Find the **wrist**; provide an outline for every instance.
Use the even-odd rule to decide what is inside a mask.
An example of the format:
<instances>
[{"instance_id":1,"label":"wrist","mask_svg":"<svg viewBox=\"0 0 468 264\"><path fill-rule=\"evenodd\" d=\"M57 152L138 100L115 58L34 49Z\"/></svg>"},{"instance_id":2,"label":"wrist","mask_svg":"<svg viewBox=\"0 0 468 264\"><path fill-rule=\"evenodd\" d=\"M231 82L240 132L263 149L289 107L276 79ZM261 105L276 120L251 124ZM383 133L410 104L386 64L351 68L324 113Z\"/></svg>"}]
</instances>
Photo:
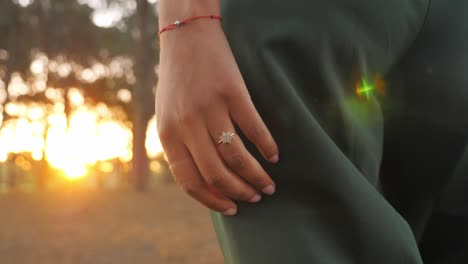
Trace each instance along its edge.
<instances>
[{"instance_id":1,"label":"wrist","mask_svg":"<svg viewBox=\"0 0 468 264\"><path fill-rule=\"evenodd\" d=\"M209 44L216 43L216 41L219 37L224 35L220 22L216 20L201 19L203 20L196 20L186 25L164 33L160 37L160 58L163 62L168 55L169 59L175 55L181 55L185 49L190 53L192 49L201 48L206 48Z\"/></svg>"},{"instance_id":2,"label":"wrist","mask_svg":"<svg viewBox=\"0 0 468 264\"><path fill-rule=\"evenodd\" d=\"M192 17L206 15L219 15L220 11L220 0L160 0L159 13L159 28L160 30L165 26L177 20L181 20Z\"/></svg>"}]
</instances>

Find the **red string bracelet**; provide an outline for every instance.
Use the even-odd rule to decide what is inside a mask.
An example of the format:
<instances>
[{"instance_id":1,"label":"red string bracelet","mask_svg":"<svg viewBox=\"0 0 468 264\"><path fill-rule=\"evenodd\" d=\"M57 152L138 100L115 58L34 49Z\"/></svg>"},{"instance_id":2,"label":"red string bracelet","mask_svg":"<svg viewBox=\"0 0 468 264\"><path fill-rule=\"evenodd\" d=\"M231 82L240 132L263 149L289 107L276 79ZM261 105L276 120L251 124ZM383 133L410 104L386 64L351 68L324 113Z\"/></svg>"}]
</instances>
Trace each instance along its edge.
<instances>
[{"instance_id":1,"label":"red string bracelet","mask_svg":"<svg viewBox=\"0 0 468 264\"><path fill-rule=\"evenodd\" d=\"M168 25L161 29L158 33L158 35L161 35L163 32L171 30L177 28L190 22L197 19L216 19L222 21L222 17L218 15L208 15L204 16L197 16L186 19L182 21L176 20L175 22Z\"/></svg>"}]
</instances>

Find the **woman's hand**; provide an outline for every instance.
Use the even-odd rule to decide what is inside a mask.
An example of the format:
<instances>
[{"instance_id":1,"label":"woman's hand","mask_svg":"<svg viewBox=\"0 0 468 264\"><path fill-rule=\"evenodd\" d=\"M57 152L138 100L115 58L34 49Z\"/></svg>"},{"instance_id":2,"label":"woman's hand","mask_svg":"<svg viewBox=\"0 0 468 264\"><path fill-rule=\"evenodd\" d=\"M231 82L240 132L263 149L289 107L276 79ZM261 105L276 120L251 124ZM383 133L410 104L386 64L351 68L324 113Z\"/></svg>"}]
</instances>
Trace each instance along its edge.
<instances>
[{"instance_id":1,"label":"woman's hand","mask_svg":"<svg viewBox=\"0 0 468 264\"><path fill-rule=\"evenodd\" d=\"M234 122L257 147L265 159L273 163L278 162L278 150L275 142L254 106L219 22L215 20L201 19L162 34L161 39L160 74L156 98L156 110L159 137L168 157L172 172L178 185L191 196L209 208L227 215L235 215L237 211L236 201L258 202L261 198L260 192L270 195L275 191L275 183L247 150L239 136L235 135L231 144L217 144L222 132L234 131Z\"/></svg>"}]
</instances>

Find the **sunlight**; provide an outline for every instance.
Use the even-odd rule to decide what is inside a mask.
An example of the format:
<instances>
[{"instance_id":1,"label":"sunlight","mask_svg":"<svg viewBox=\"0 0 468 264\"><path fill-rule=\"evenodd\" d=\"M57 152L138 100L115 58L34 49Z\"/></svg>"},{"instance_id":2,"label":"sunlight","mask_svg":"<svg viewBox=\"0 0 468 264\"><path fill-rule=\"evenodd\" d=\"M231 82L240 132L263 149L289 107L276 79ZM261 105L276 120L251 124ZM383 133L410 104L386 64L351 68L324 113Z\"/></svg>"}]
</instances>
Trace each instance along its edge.
<instances>
[{"instance_id":1,"label":"sunlight","mask_svg":"<svg viewBox=\"0 0 468 264\"><path fill-rule=\"evenodd\" d=\"M8 85L0 81L0 103L6 103L0 106L0 162L14 161L17 166L24 170L29 170L34 162L44 160L53 168L61 172L67 179L74 180L86 177L94 168L106 173L112 173L116 168L113 164L115 160L125 163L130 162L133 156L132 149L133 136L131 123L123 109L109 106L101 102L94 102L84 95L83 91L78 87L70 87L66 89L47 86L47 73L53 73L62 78L73 75L74 77L90 83L104 77L123 78L129 83L135 83L135 77L132 70L133 63L130 59L123 57L117 57L111 60L108 65L97 62L93 62L87 69L67 60L64 56L49 58L43 54L38 52L34 56L29 68L33 78L28 80L17 73L13 73ZM147 153L150 158L154 158L161 154L163 150L156 131L156 121L154 116L148 124L146 144ZM116 89L116 99L126 104L132 101L132 92L126 88ZM34 102L20 99L24 96L33 96L41 91L48 102ZM69 104L70 109L68 119L65 113L65 103Z\"/></svg>"},{"instance_id":2,"label":"sunlight","mask_svg":"<svg viewBox=\"0 0 468 264\"><path fill-rule=\"evenodd\" d=\"M80 164L77 162L70 162L65 166L64 170L63 170L67 178L71 180L76 180L84 177L85 176L86 176L87 171L86 167L82 164Z\"/></svg>"},{"instance_id":3,"label":"sunlight","mask_svg":"<svg viewBox=\"0 0 468 264\"><path fill-rule=\"evenodd\" d=\"M118 159L124 162L129 162L132 157L132 132L129 124L109 117L112 113L106 105L100 104L96 106L80 105L71 115L67 126L67 120L63 111L63 104L57 103L48 114L38 105L25 105L17 103L10 103L8 110L12 113L26 116L8 120L3 124L0 130L0 162L7 161L9 153L30 153L33 160L40 160L45 158L52 167L62 171L66 177L73 180L81 178L87 175L88 167L94 166L97 162ZM154 157L163 151L156 132L156 122L153 117L148 127L146 147L150 157ZM110 166L106 165L106 171L114 169ZM77 98L81 96L74 94Z\"/></svg>"},{"instance_id":4,"label":"sunlight","mask_svg":"<svg viewBox=\"0 0 468 264\"><path fill-rule=\"evenodd\" d=\"M153 158L157 156L163 152L163 148L160 141L157 131L157 126L156 119L154 116L150 121L148 125L148 128L146 136L146 140L145 145L146 145L147 153L149 157Z\"/></svg>"},{"instance_id":5,"label":"sunlight","mask_svg":"<svg viewBox=\"0 0 468 264\"><path fill-rule=\"evenodd\" d=\"M99 120L98 112L83 105L70 116L68 131L66 128L66 119L63 117L56 116L55 121L51 123L47 137L45 150L47 159L53 167L64 171L69 178L77 178L85 176L87 166L92 166L98 161L117 159L124 161L128 159L128 152L131 152L131 146L132 134L130 128L126 126L122 123L114 120Z\"/></svg>"}]
</instances>

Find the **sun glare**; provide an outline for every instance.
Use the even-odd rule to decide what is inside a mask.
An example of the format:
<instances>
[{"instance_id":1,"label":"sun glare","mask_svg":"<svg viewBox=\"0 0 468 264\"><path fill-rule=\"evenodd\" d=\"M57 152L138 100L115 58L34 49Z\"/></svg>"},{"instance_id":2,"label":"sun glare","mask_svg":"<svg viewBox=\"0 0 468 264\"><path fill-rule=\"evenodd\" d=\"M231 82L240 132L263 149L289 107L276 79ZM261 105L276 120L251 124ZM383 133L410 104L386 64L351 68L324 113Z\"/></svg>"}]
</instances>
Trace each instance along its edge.
<instances>
[{"instance_id":1,"label":"sun glare","mask_svg":"<svg viewBox=\"0 0 468 264\"><path fill-rule=\"evenodd\" d=\"M71 162L73 163L66 164L65 168L63 170L64 173L67 178L71 180L76 180L84 177L85 175L86 177L87 170L85 166L83 164L75 163Z\"/></svg>"},{"instance_id":2,"label":"sun glare","mask_svg":"<svg viewBox=\"0 0 468 264\"><path fill-rule=\"evenodd\" d=\"M86 175L86 168L95 164L95 162L115 159L128 160L128 152L131 151L131 145L132 135L129 127L122 123L114 120L100 120L98 112L87 107L81 107L70 117L68 130L66 127L66 119L62 118L49 128L49 132L47 137L45 150L47 158L51 165L64 171L69 178L78 178Z\"/></svg>"},{"instance_id":3,"label":"sun glare","mask_svg":"<svg viewBox=\"0 0 468 264\"><path fill-rule=\"evenodd\" d=\"M107 117L112 112L106 105L90 106L82 105L76 108L70 117L67 125L67 120L62 111L63 107L57 106L51 108L52 112L47 114L36 109L37 113L33 115L37 119L23 118L13 119L5 122L0 130L0 162L6 160L9 153L30 153L33 160L40 160L44 157L52 167L62 171L67 178L74 180L86 176L89 168L97 163L117 159L127 163L132 157L132 132L129 123ZM146 145L150 158L162 151L155 132L155 121L153 118L148 128L148 140ZM34 108L19 105L15 105L13 110L18 111L24 107L30 110ZM24 111L26 115L31 111Z\"/></svg>"},{"instance_id":4,"label":"sun glare","mask_svg":"<svg viewBox=\"0 0 468 264\"><path fill-rule=\"evenodd\" d=\"M134 82L135 76L131 73L132 61L121 56L113 59L108 66L97 63L87 69L81 69L76 65L59 56L53 59L49 59L44 55L38 54L29 67L36 80L32 83L24 79L18 73L13 73L8 85L0 81L0 103L4 103L7 98L7 90L10 100L5 106L0 105L0 162L5 162L12 158L25 156L30 157L30 161L21 162L23 170L32 161L46 160L51 167L63 172L68 179L75 180L86 176L91 168L97 168L104 172L111 172L115 169L112 163L115 159L125 163L132 159L132 136L131 124L122 109L112 108L103 103L91 104L84 96L79 88L62 89L53 87L47 87L45 76L47 72L53 72L64 78L74 72L78 77L88 82L92 82L97 78L108 76L119 78L124 78L130 83ZM149 157L154 158L163 151L156 131L156 121L154 117L148 125L146 146ZM45 97L53 103L48 104L36 102L27 102L16 100L22 95L33 95L38 92L44 92ZM131 92L126 89L119 89L117 95L118 100L125 103L131 102ZM65 100L66 96L72 110L67 120L65 113ZM5 115L8 119L2 120Z\"/></svg>"}]
</instances>

